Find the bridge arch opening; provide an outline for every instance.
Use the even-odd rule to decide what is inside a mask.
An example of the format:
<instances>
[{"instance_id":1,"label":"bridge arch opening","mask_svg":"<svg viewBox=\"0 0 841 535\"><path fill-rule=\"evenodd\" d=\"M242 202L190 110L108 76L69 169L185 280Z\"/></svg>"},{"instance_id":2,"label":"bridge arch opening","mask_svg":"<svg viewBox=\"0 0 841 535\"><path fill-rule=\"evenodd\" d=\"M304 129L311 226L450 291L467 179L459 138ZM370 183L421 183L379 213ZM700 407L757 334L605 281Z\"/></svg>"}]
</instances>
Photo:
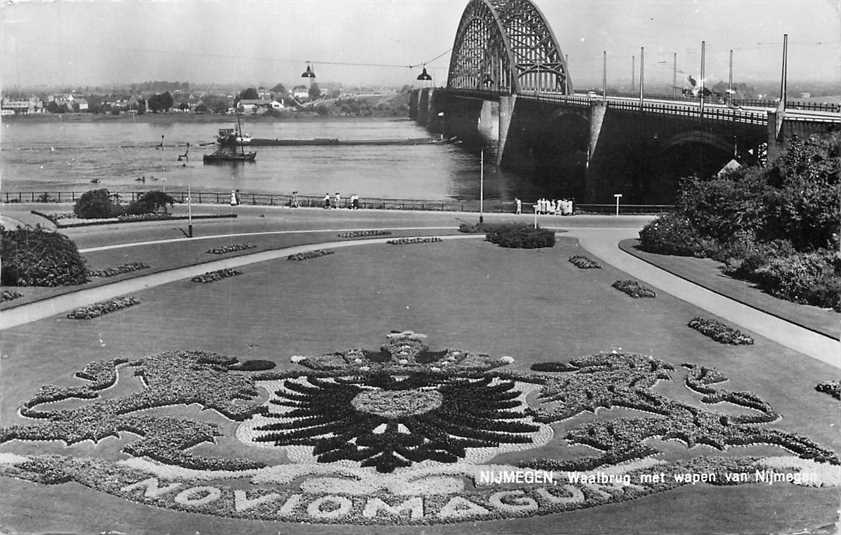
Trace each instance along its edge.
<instances>
[{"instance_id":1,"label":"bridge arch opening","mask_svg":"<svg viewBox=\"0 0 841 535\"><path fill-rule=\"evenodd\" d=\"M735 156L732 144L725 139L708 132L698 131L691 131L677 134L663 143L654 161L651 178L647 183L646 191L641 195L649 203L673 203L677 197L680 179L690 176L709 177L714 175Z\"/></svg>"},{"instance_id":2,"label":"bridge arch opening","mask_svg":"<svg viewBox=\"0 0 841 535\"><path fill-rule=\"evenodd\" d=\"M559 112L555 114L543 126L532 133L529 140L530 150L534 163L534 177L547 196L584 199L585 193L590 124L588 118L576 113Z\"/></svg>"}]
</instances>

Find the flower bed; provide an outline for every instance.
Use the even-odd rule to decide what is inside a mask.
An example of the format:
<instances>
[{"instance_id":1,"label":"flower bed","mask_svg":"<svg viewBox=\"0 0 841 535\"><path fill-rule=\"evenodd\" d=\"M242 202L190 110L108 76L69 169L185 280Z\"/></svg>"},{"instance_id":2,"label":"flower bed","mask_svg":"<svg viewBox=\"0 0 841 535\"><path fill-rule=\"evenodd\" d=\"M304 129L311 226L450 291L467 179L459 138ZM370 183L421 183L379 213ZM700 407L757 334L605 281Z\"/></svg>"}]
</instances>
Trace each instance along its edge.
<instances>
[{"instance_id":1,"label":"flower bed","mask_svg":"<svg viewBox=\"0 0 841 535\"><path fill-rule=\"evenodd\" d=\"M751 337L716 320L699 317L694 317L688 324L688 326L711 338L719 343L737 345L750 345L755 342Z\"/></svg>"},{"instance_id":2,"label":"flower bed","mask_svg":"<svg viewBox=\"0 0 841 535\"><path fill-rule=\"evenodd\" d=\"M633 280L617 280L611 286L625 293L634 298L653 298L657 296L654 290L641 284L637 281Z\"/></svg>"},{"instance_id":3,"label":"flower bed","mask_svg":"<svg viewBox=\"0 0 841 535\"><path fill-rule=\"evenodd\" d=\"M88 274L91 277L111 277L144 269L148 269L149 266L141 262L130 263L124 264L114 267L105 268L101 270L89 271Z\"/></svg>"},{"instance_id":4,"label":"flower bed","mask_svg":"<svg viewBox=\"0 0 841 535\"><path fill-rule=\"evenodd\" d=\"M529 226L520 224L506 224L487 231L486 236L486 240L506 248L521 248L528 249L553 247L555 244L555 235L554 231Z\"/></svg>"},{"instance_id":5,"label":"flower bed","mask_svg":"<svg viewBox=\"0 0 841 535\"><path fill-rule=\"evenodd\" d=\"M242 274L242 272L234 269L226 268L225 269L217 270L192 277L191 281L195 283L210 283L225 279L226 278L237 276Z\"/></svg>"},{"instance_id":6,"label":"flower bed","mask_svg":"<svg viewBox=\"0 0 841 535\"><path fill-rule=\"evenodd\" d=\"M319 250L310 251L289 255L286 260L293 261L301 261L319 257L327 255L334 254L334 250L317 249Z\"/></svg>"},{"instance_id":7,"label":"flower bed","mask_svg":"<svg viewBox=\"0 0 841 535\"><path fill-rule=\"evenodd\" d=\"M425 244L426 243L437 243L442 241L442 239L438 237L416 237L412 238L400 238L386 241L387 244L396 245Z\"/></svg>"},{"instance_id":8,"label":"flower bed","mask_svg":"<svg viewBox=\"0 0 841 535\"><path fill-rule=\"evenodd\" d=\"M336 236L341 239L364 238L371 237L388 236L392 234L392 231L376 230L365 230L363 231L353 231L340 233Z\"/></svg>"},{"instance_id":9,"label":"flower bed","mask_svg":"<svg viewBox=\"0 0 841 535\"><path fill-rule=\"evenodd\" d=\"M841 400L841 381L827 381L817 385L815 388L818 392L826 393L837 399Z\"/></svg>"},{"instance_id":10,"label":"flower bed","mask_svg":"<svg viewBox=\"0 0 841 535\"><path fill-rule=\"evenodd\" d=\"M23 294L17 291L13 290L3 290L0 294L0 302L4 302L9 301L23 297Z\"/></svg>"},{"instance_id":11,"label":"flower bed","mask_svg":"<svg viewBox=\"0 0 841 535\"><path fill-rule=\"evenodd\" d=\"M100 316L127 308L141 303L138 299L132 296L114 298L110 300L96 303L91 305L78 308L67 314L67 318L89 320Z\"/></svg>"},{"instance_id":12,"label":"flower bed","mask_svg":"<svg viewBox=\"0 0 841 535\"><path fill-rule=\"evenodd\" d=\"M234 243L226 246L214 248L207 251L206 250L206 254L211 254L220 255L249 249L256 248L256 245L249 243Z\"/></svg>"},{"instance_id":13,"label":"flower bed","mask_svg":"<svg viewBox=\"0 0 841 535\"><path fill-rule=\"evenodd\" d=\"M601 265L593 260L586 256L580 255L571 256L568 260L573 264L580 269L601 269Z\"/></svg>"}]
</instances>

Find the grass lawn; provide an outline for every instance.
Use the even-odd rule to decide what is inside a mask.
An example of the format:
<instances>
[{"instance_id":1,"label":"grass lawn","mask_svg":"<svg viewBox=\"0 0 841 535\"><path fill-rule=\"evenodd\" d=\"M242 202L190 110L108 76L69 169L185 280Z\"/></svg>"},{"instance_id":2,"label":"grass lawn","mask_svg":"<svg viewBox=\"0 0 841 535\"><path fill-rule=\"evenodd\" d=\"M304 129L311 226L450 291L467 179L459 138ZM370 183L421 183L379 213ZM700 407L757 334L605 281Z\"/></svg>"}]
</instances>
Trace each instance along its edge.
<instances>
[{"instance_id":1,"label":"grass lawn","mask_svg":"<svg viewBox=\"0 0 841 535\"><path fill-rule=\"evenodd\" d=\"M841 329L839 329L840 314L831 309L796 303L775 297L759 289L755 284L728 276L721 271L725 264L712 259L660 254L644 251L638 247L639 240L625 240L619 244L623 250L658 267L716 292L773 315L836 339L841 339Z\"/></svg>"},{"instance_id":2,"label":"grass lawn","mask_svg":"<svg viewBox=\"0 0 841 535\"><path fill-rule=\"evenodd\" d=\"M142 304L88 322L58 316L3 331L0 426L23 422L16 410L44 384L80 384L72 375L89 361L137 357L166 350L187 349L214 351L241 359L272 359L280 369L301 369L290 361L291 355L319 355L352 348L378 349L388 331L409 329L426 334L431 349L454 348L516 358L512 368L524 372L534 362L559 361L612 349L653 355L676 366L670 382L660 382L654 389L674 399L702 406L683 386L683 361L716 367L731 380L721 386L729 390L749 390L770 403L783 419L768 426L804 435L825 447L841 453L841 422L836 401L813 390L816 383L836 376L838 370L750 333L757 340L753 346L723 346L685 326L694 315L710 315L664 293L653 299L633 299L609 285L629 276L610 267L582 271L566 260L572 255L588 254L571 239L560 237L554 249L507 250L477 239L407 246L371 245L340 249L335 254L298 263L281 260L245 266L242 275L208 285L182 280L136 294ZM596 533L611 529L649 533L758 533L813 528L832 523L838 503L837 489L803 489L777 484L773 487L685 488L627 502L548 517L471 525L470 530ZM173 531L223 532L227 531L276 532L282 524L235 522L200 515L153 509L69 484L49 488L0 477L0 529L86 531L113 529L135 533L139 526L154 533L166 518ZM71 454L120 458L119 445L134 439L127 433L118 441L110 439L95 447L88 442L74 447ZM117 262L144 261L149 264L187 261L211 247L204 243L200 247L159 250L160 260L133 258ZM190 406L155 410L161 414L181 414L222 425L227 434L236 427L215 413ZM203 455L272 456L266 452L243 452L235 441L223 439L217 445L200 447ZM15 441L0 445L0 452L61 452L58 443L32 444ZM668 458L684 458L713 452L705 445L690 449L672 440L662 444ZM615 408L555 424L556 432L580 422L616 418ZM379 532L365 527L343 528L315 526L300 533ZM782 455L780 448L758 446L731 450L743 455ZM30 498L56 500L53 514L33 513ZM540 456L577 455L571 448L549 443ZM116 390L141 387L123 368ZM423 530L449 533L465 529L458 525ZM732 407L718 406L712 410L739 413ZM509 462L534 450L501 458ZM421 528L397 530L418 533Z\"/></svg>"}]
</instances>

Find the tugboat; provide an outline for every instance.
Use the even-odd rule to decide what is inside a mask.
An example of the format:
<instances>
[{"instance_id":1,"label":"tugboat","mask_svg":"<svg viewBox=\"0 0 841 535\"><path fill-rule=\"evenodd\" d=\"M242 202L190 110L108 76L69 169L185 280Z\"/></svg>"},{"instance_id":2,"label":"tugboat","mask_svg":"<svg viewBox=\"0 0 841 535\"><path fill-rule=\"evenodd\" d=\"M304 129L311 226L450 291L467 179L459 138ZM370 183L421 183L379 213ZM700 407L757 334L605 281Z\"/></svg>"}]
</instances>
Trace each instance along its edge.
<instances>
[{"instance_id":1,"label":"tugboat","mask_svg":"<svg viewBox=\"0 0 841 535\"><path fill-rule=\"evenodd\" d=\"M222 147L218 150L210 154L203 155L203 164L209 164L254 162L256 158L256 151L245 152L243 146L245 136L243 136L239 119L237 114L237 125L235 129L220 129L219 136L217 140ZM222 136L223 130L226 132L225 137L226 140L232 140L239 145L240 150L238 153L235 148L232 150L226 150L226 147L230 147L230 141L226 143L222 144Z\"/></svg>"}]
</instances>

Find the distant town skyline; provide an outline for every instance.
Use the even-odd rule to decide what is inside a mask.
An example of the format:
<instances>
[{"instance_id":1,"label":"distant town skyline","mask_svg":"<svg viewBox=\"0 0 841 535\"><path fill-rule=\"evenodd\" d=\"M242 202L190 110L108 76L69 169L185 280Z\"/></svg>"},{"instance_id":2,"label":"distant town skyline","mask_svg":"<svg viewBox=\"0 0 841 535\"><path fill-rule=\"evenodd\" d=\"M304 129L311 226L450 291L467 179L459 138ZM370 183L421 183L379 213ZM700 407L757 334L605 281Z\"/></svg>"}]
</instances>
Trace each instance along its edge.
<instances>
[{"instance_id":1,"label":"distant town skyline","mask_svg":"<svg viewBox=\"0 0 841 535\"><path fill-rule=\"evenodd\" d=\"M411 85L425 61L436 84L445 84L452 44L466 1L422 0L308 0L272 2L267 0L223 2L195 0L94 2L7 2L2 7L2 49L0 63L3 87L47 85L106 85L154 80L189 81L193 83L254 84L296 83L310 60L321 82L339 82L351 85ZM690 75L699 77L701 39L707 42L707 80L727 80L729 49L734 49L734 81L748 83L779 78L782 34L789 33L789 80L838 82L841 94L841 0L755 0L731 2L720 0L595 0L587 2L536 1L553 30L563 52L568 55L572 80L579 87L601 81L602 50L607 50L609 86L630 82L633 54L638 77L640 46L645 46L645 81L653 85L670 84L676 51L679 86Z\"/></svg>"}]
</instances>

